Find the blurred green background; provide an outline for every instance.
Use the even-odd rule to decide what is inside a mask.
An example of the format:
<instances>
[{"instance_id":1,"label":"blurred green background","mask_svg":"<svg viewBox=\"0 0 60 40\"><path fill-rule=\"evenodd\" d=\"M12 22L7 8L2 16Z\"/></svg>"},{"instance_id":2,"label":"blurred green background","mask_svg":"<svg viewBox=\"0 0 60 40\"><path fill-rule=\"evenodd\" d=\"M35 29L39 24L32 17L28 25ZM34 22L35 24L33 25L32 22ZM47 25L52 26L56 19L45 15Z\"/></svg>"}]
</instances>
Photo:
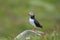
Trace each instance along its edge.
<instances>
[{"instance_id":1,"label":"blurred green background","mask_svg":"<svg viewBox=\"0 0 60 40\"><path fill-rule=\"evenodd\" d=\"M27 14L29 11L30 10L32 10L35 14L38 21L39 19L39 22L43 25L43 29L38 29L36 30L40 30L44 32L48 33L49 37L48 35L48 39L44 38L45 39L42 38L41 40L60 40L60 30L59 32L60 28L60 0L0 0L0 40L12 40L21 32L25 30L32 29L33 28L29 23L29 19L28 21L29 17ZM53 37L51 37L52 34ZM54 34L55 34L55 35L54 36Z\"/></svg>"}]
</instances>

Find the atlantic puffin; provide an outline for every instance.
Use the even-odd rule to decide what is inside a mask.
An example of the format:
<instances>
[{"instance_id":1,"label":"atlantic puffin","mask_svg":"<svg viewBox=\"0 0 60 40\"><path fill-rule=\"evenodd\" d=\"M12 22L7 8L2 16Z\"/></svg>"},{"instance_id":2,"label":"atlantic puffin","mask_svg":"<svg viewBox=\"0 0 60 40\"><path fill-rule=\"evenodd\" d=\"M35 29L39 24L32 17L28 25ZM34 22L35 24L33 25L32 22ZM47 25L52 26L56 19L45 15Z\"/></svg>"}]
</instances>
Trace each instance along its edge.
<instances>
[{"instance_id":1,"label":"atlantic puffin","mask_svg":"<svg viewBox=\"0 0 60 40\"><path fill-rule=\"evenodd\" d=\"M42 28L42 26L35 17L34 13L31 11L28 13L29 17L29 23L33 26L33 30L35 30L37 28Z\"/></svg>"}]
</instances>

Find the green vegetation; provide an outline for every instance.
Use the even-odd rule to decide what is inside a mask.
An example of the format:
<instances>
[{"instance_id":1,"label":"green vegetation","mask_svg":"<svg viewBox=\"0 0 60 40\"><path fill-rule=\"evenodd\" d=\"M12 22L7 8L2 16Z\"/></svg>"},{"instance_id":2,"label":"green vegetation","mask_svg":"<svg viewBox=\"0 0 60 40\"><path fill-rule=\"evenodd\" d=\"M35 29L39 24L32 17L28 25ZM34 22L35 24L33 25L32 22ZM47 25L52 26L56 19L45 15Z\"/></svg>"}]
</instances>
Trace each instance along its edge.
<instances>
[{"instance_id":1,"label":"green vegetation","mask_svg":"<svg viewBox=\"0 0 60 40\"><path fill-rule=\"evenodd\" d=\"M32 29L33 27L29 24L29 21L28 21L28 15L26 15L29 12L29 10L32 10L35 14L37 19L39 20L40 23L42 23L43 26L43 29L39 29L38 27L37 30L40 30L46 33L48 33L44 35L41 37L41 40L60 40L60 31L59 30L60 30L60 0L0 0L0 40L13 40L21 32L28 29ZM37 40L38 37L35 37L35 38L33 37L33 39L32 40ZM59 20L59 21L58 20ZM35 39L36 38L36 39Z\"/></svg>"}]
</instances>

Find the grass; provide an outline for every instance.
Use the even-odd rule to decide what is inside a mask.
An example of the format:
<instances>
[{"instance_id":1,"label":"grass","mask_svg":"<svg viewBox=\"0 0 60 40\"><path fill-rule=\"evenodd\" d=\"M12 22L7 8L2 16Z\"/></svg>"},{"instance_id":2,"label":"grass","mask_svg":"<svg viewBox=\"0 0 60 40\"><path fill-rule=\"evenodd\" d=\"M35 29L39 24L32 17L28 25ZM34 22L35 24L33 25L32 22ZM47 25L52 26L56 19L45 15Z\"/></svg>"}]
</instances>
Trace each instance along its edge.
<instances>
[{"instance_id":1,"label":"grass","mask_svg":"<svg viewBox=\"0 0 60 40\"><path fill-rule=\"evenodd\" d=\"M45 3L45 2L48 3L48 5L50 5L51 4L52 5L53 3L54 7L57 9L54 9L53 11L50 11L50 9L52 6L50 8L48 8L48 11L45 5L43 7L42 5L38 5L37 4L36 5L33 3L34 5L30 4L32 0L26 0L24 1L24 0L0 0L0 40L13 40L19 33L27 29L29 30L30 29L34 28L29 24L29 22L28 22L28 16L26 15L28 13L29 10L32 10L35 13L36 17L39 20L40 23L42 23L43 26L43 29L39 29L38 27L37 30L43 31L43 32L48 33L41 37L41 40L60 40L60 32L59 31L60 29L59 28L60 28L60 24L58 24L58 22L55 21L59 19L60 15L59 13L60 11L59 11L59 2L58 1L51 1L51 0L50 1L45 1L46 0L40 1L41 2ZM39 37L32 37L32 40L39 40ZM58 5L55 5L55 4L58 4ZM47 6L47 7L49 7L49 6ZM57 2L55 3L55 2ZM47 35L47 34L49 34ZM34 1L34 0L33 0Z\"/></svg>"}]
</instances>

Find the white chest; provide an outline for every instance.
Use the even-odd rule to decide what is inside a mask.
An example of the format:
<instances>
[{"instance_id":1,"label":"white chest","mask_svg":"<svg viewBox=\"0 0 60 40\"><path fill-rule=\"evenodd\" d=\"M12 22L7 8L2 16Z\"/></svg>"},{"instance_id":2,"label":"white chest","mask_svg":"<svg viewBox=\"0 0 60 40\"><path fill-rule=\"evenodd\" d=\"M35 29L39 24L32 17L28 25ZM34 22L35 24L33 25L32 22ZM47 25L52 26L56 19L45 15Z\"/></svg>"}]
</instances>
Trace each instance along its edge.
<instances>
[{"instance_id":1,"label":"white chest","mask_svg":"<svg viewBox=\"0 0 60 40\"><path fill-rule=\"evenodd\" d=\"M30 18L29 21L31 25L35 27L35 25L34 20Z\"/></svg>"}]
</instances>

